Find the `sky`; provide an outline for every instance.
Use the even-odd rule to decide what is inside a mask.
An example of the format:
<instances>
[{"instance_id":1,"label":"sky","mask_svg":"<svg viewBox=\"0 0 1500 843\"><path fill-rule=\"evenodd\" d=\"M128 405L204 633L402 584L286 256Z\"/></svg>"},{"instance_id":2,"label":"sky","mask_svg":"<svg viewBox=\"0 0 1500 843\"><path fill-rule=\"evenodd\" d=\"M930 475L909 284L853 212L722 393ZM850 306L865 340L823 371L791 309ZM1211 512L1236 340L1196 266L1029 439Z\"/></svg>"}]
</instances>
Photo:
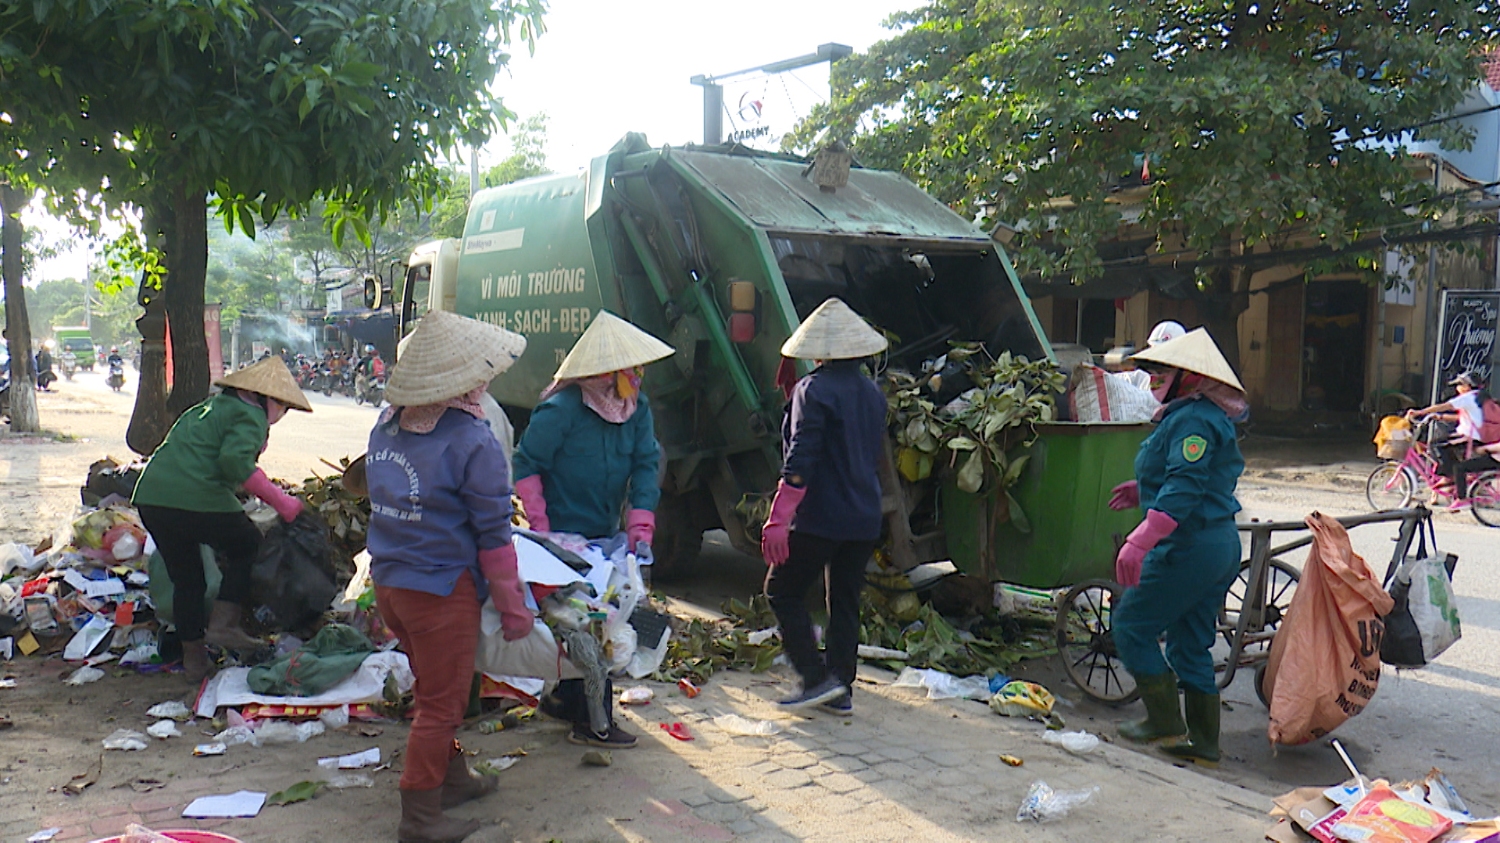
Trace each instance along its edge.
<instances>
[{"instance_id":1,"label":"sky","mask_svg":"<svg viewBox=\"0 0 1500 843\"><path fill-rule=\"evenodd\" d=\"M693 75L721 75L814 52L820 43L841 43L860 51L893 34L881 25L891 14L923 6L922 0L762 0L754 5L690 0L553 0L533 56L521 44L516 46L509 71L503 71L494 89L508 107L522 118L545 112L548 117L548 167L559 172L574 171L605 152L629 131L643 132L653 145L702 142L702 89L688 82ZM756 74L725 83L724 102L733 115L725 120L725 132L735 129L730 121L743 114L747 126L764 124L769 136L750 144L770 149L816 103L827 97L828 71L826 63L771 77ZM36 280L84 276L91 255L82 247L37 267ZM508 154L509 142L501 135L480 152L481 168L492 166ZM66 237L67 229L32 210L26 220Z\"/></svg>"}]
</instances>

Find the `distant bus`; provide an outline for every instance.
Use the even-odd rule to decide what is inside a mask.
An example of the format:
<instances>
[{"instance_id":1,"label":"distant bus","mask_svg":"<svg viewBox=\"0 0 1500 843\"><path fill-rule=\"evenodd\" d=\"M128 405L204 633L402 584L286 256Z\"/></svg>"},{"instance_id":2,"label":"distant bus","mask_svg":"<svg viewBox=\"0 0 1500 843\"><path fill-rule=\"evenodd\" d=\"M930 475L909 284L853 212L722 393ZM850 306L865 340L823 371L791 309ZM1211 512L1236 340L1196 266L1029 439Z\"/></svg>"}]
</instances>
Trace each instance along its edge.
<instances>
[{"instance_id":1,"label":"distant bus","mask_svg":"<svg viewBox=\"0 0 1500 843\"><path fill-rule=\"evenodd\" d=\"M79 368L89 371L93 370L95 361L96 351L88 327L54 327L53 332L58 345L58 355L66 351L70 351L75 355Z\"/></svg>"}]
</instances>

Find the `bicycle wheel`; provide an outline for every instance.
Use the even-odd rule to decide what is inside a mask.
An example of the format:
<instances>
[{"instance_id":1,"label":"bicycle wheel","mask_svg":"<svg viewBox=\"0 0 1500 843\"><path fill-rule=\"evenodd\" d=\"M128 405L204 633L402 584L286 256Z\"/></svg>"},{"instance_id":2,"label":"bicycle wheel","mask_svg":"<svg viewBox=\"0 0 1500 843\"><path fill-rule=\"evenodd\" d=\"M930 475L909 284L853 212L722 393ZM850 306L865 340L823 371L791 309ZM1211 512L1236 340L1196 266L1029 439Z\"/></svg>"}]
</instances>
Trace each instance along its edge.
<instances>
[{"instance_id":1,"label":"bicycle wheel","mask_svg":"<svg viewBox=\"0 0 1500 843\"><path fill-rule=\"evenodd\" d=\"M1067 592L1058 610L1056 628L1059 656L1068 675L1086 695L1101 702L1112 705L1124 705L1139 699L1139 692L1134 679L1123 666L1112 640L1113 607L1123 595L1125 588L1109 580L1096 579L1085 581L1074 586Z\"/></svg>"},{"instance_id":2,"label":"bicycle wheel","mask_svg":"<svg viewBox=\"0 0 1500 843\"><path fill-rule=\"evenodd\" d=\"M1366 499L1374 511L1384 511L1408 508L1411 504L1417 488L1416 478L1410 470L1401 463L1388 461L1379 466L1370 474L1366 484Z\"/></svg>"},{"instance_id":3,"label":"bicycle wheel","mask_svg":"<svg viewBox=\"0 0 1500 843\"><path fill-rule=\"evenodd\" d=\"M1264 631L1276 631L1285 617L1300 578L1300 571L1291 564L1279 559L1270 559L1268 565L1265 597L1266 613ZM1219 625L1226 644L1232 646L1232 631L1236 628L1249 586L1250 562L1242 562L1239 574L1226 595L1224 604L1219 617ZM1242 654L1255 654L1269 651L1270 641L1247 644L1243 650Z\"/></svg>"},{"instance_id":4,"label":"bicycle wheel","mask_svg":"<svg viewBox=\"0 0 1500 843\"><path fill-rule=\"evenodd\" d=\"M1471 502L1471 509L1478 522L1489 527L1500 528L1500 474L1486 473L1473 480L1470 486L1469 495Z\"/></svg>"}]
</instances>

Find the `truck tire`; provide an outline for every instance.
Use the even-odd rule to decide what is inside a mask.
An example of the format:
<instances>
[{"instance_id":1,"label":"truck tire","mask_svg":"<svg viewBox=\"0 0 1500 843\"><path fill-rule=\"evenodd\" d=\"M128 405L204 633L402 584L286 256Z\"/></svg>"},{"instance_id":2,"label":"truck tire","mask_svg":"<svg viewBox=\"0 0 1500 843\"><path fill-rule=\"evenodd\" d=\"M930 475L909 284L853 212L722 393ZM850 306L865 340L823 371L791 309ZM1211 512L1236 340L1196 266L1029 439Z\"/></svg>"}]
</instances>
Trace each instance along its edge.
<instances>
[{"instance_id":1,"label":"truck tire","mask_svg":"<svg viewBox=\"0 0 1500 843\"><path fill-rule=\"evenodd\" d=\"M694 494L678 495L663 492L656 509L656 528L652 548L654 559L650 572L653 581L665 581L680 577L691 569L701 552L703 541L702 521L697 515ZM706 493L700 490L699 497Z\"/></svg>"}]
</instances>

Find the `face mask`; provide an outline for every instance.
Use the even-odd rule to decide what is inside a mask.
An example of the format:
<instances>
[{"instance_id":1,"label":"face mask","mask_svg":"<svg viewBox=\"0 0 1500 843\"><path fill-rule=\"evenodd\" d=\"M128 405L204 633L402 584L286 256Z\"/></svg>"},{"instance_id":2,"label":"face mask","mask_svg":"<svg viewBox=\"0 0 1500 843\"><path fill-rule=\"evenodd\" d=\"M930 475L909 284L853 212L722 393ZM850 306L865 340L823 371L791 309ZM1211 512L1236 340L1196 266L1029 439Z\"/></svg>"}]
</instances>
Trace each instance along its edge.
<instances>
[{"instance_id":1,"label":"face mask","mask_svg":"<svg viewBox=\"0 0 1500 843\"><path fill-rule=\"evenodd\" d=\"M268 424L276 424L286 413L288 408L277 400L268 398L266 407Z\"/></svg>"},{"instance_id":2,"label":"face mask","mask_svg":"<svg viewBox=\"0 0 1500 843\"><path fill-rule=\"evenodd\" d=\"M1173 369L1162 372L1158 371L1151 372L1150 388L1153 395L1159 402L1165 402L1168 395L1180 374L1180 370Z\"/></svg>"}]
</instances>

